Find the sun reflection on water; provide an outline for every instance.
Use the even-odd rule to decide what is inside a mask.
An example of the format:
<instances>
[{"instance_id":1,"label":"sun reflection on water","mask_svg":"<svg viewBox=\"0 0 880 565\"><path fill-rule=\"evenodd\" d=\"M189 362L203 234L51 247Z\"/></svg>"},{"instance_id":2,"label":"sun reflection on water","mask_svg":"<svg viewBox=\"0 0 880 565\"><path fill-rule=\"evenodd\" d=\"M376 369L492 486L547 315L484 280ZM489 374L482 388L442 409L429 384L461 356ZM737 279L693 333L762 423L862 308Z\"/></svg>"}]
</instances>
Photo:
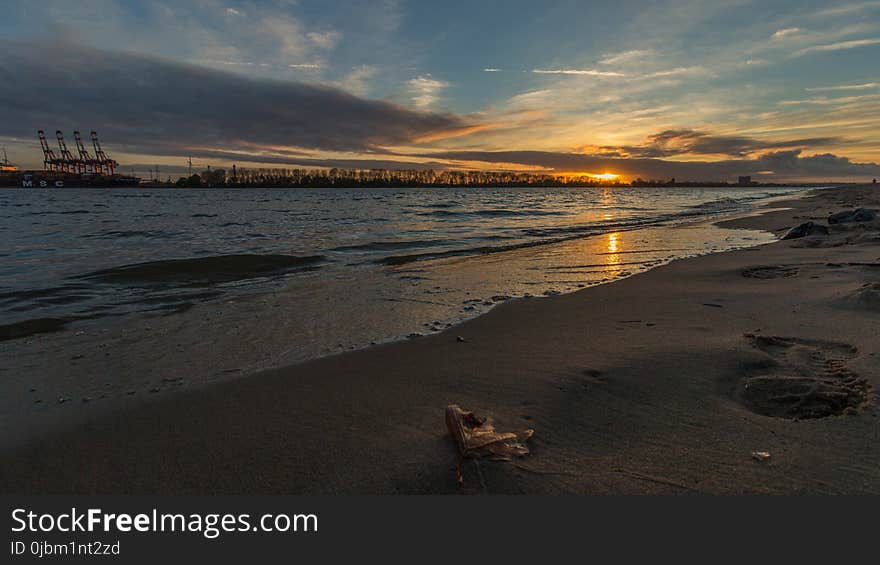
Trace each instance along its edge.
<instances>
[{"instance_id":1,"label":"sun reflection on water","mask_svg":"<svg viewBox=\"0 0 880 565\"><path fill-rule=\"evenodd\" d=\"M608 243L607 245L609 253L617 253L619 249L620 237L619 232L608 233Z\"/></svg>"},{"instance_id":2,"label":"sun reflection on water","mask_svg":"<svg viewBox=\"0 0 880 565\"><path fill-rule=\"evenodd\" d=\"M620 271L621 258L619 254L622 247L621 232L612 232L607 234L606 251L606 263L609 270L609 274L615 274Z\"/></svg>"}]
</instances>

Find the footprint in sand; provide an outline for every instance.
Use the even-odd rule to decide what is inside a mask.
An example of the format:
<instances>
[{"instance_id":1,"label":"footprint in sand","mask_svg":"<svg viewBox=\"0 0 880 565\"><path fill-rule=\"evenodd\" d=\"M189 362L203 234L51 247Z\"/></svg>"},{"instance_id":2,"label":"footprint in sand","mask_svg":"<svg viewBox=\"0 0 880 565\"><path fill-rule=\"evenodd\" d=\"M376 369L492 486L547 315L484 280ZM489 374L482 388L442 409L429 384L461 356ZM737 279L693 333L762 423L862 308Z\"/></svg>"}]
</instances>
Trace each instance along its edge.
<instances>
[{"instance_id":1,"label":"footprint in sand","mask_svg":"<svg viewBox=\"0 0 880 565\"><path fill-rule=\"evenodd\" d=\"M846 362L857 354L857 348L848 344L828 341L746 334L753 346L770 356L775 362L767 365L759 372L742 380L737 391L738 398L747 406L758 413L769 416L785 418L815 418L854 413L870 401L871 388L867 381L846 367Z\"/></svg>"},{"instance_id":2,"label":"footprint in sand","mask_svg":"<svg viewBox=\"0 0 880 565\"><path fill-rule=\"evenodd\" d=\"M840 305L861 310L880 311L880 282L869 282L862 285L857 289L848 293L840 302Z\"/></svg>"},{"instance_id":3,"label":"footprint in sand","mask_svg":"<svg viewBox=\"0 0 880 565\"><path fill-rule=\"evenodd\" d=\"M794 266L777 265L775 266L759 266L746 268L742 270L742 276L747 278L764 279L787 278L797 276L799 272L798 268Z\"/></svg>"}]
</instances>

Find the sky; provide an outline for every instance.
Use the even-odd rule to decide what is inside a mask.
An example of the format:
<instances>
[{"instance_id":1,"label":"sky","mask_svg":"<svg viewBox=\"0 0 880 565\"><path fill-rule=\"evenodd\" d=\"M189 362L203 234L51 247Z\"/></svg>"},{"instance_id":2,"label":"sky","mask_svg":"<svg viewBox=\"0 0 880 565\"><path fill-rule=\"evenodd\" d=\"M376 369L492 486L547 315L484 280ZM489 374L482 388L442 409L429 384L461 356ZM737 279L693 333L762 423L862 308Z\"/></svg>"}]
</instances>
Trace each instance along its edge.
<instances>
[{"instance_id":1,"label":"sky","mask_svg":"<svg viewBox=\"0 0 880 565\"><path fill-rule=\"evenodd\" d=\"M250 0L127 0L4 0L0 22L0 142L18 166L38 169L42 161L35 130L63 130L71 143L73 130L96 131L126 172L158 165L169 174L183 171L190 156L197 167L307 167L522 170L554 174L620 174L625 179L731 180L746 174L762 181L864 180L880 176L880 1L747 0L582 1Z\"/></svg>"}]
</instances>

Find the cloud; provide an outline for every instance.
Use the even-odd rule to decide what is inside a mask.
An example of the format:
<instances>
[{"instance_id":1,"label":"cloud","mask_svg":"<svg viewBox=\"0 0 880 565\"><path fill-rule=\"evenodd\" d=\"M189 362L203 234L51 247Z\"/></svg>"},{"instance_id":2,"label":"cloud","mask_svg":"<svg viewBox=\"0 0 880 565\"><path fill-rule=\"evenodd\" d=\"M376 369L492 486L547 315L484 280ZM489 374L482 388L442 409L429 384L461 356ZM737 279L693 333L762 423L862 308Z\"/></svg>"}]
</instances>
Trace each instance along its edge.
<instances>
[{"instance_id":1,"label":"cloud","mask_svg":"<svg viewBox=\"0 0 880 565\"><path fill-rule=\"evenodd\" d=\"M334 87L251 77L137 54L100 50L73 43L0 40L0 51L7 53L0 69L0 105L5 111L0 126L0 136L31 138L37 128L72 130L98 129L107 140L132 152L161 146L185 155L193 148L253 148L292 147L344 151L369 151L381 146L406 143L420 137L460 131L475 124L452 114L417 112L385 101L365 100ZM24 83L35 88L21 88Z\"/></svg>"},{"instance_id":2,"label":"cloud","mask_svg":"<svg viewBox=\"0 0 880 565\"><path fill-rule=\"evenodd\" d=\"M641 74L629 74L612 71L605 71L593 69L533 69L531 72L535 74L550 75L574 75L618 78L623 77L631 79L645 79L662 78L689 75L697 75L714 76L714 74L701 66L683 66L674 68L654 71Z\"/></svg>"},{"instance_id":3,"label":"cloud","mask_svg":"<svg viewBox=\"0 0 880 565\"><path fill-rule=\"evenodd\" d=\"M259 61L268 65L242 65L236 68L247 74L271 77L290 63L314 61L342 37L334 28L312 16L312 12L292 5L297 3L285 0L253 1L199 0L195 1L153 0L147 3L115 0L83 0L75 2L48 2L38 6L25 0L11 0L29 6L9 15L3 9L3 16L23 31L22 22L28 22L27 32L10 34L0 33L4 37L33 37L40 32L58 38L60 29L70 30L94 45L112 49L120 48L200 64L216 61L245 62Z\"/></svg>"},{"instance_id":4,"label":"cloud","mask_svg":"<svg viewBox=\"0 0 880 565\"><path fill-rule=\"evenodd\" d=\"M498 72L502 72L502 69L496 68L485 68L484 67L483 72L488 72L493 73Z\"/></svg>"},{"instance_id":5,"label":"cloud","mask_svg":"<svg viewBox=\"0 0 880 565\"><path fill-rule=\"evenodd\" d=\"M509 105L514 108L530 107L535 106L544 106L555 95L555 91L551 89L542 89L524 92L511 97L508 101Z\"/></svg>"},{"instance_id":6,"label":"cloud","mask_svg":"<svg viewBox=\"0 0 880 565\"><path fill-rule=\"evenodd\" d=\"M613 54L605 54L599 63L605 65L610 65L623 64L641 60L652 55L654 51L645 49L636 49Z\"/></svg>"},{"instance_id":7,"label":"cloud","mask_svg":"<svg viewBox=\"0 0 880 565\"><path fill-rule=\"evenodd\" d=\"M370 65L361 65L356 67L350 72L339 82L339 86L348 92L361 96L364 96L369 93L370 89L368 82L371 79L378 73L378 68Z\"/></svg>"},{"instance_id":8,"label":"cloud","mask_svg":"<svg viewBox=\"0 0 880 565\"><path fill-rule=\"evenodd\" d=\"M854 3L837 6L818 11L813 15L822 17L846 15L872 9L880 8L880 1L870 1L868 2Z\"/></svg>"},{"instance_id":9,"label":"cloud","mask_svg":"<svg viewBox=\"0 0 880 565\"><path fill-rule=\"evenodd\" d=\"M188 155L200 161L193 166L197 169L205 168L209 163L216 167L230 167L233 162L240 168L250 165L256 166L332 167L351 169L378 169L411 170L444 169L448 164L438 161L422 161L415 162L389 158L321 158L295 152L284 152L280 154L256 154L233 151L194 149ZM186 168L165 165L161 169L161 176L175 172L179 174L186 172ZM151 169L156 165L147 163L133 164L126 163L125 169ZM230 163L222 166L218 163Z\"/></svg>"},{"instance_id":10,"label":"cloud","mask_svg":"<svg viewBox=\"0 0 880 565\"><path fill-rule=\"evenodd\" d=\"M791 27L778 30L770 37L775 40L778 40L795 35L800 34L802 30L797 27Z\"/></svg>"},{"instance_id":11,"label":"cloud","mask_svg":"<svg viewBox=\"0 0 880 565\"><path fill-rule=\"evenodd\" d=\"M757 153L777 149L818 147L843 143L842 139L831 137L820 137L770 141L741 136L714 135L689 129L667 130L648 136L647 143L642 145L602 146L591 148L595 153L601 156L636 157L646 157L651 158L687 155L720 155L736 157L744 157Z\"/></svg>"},{"instance_id":12,"label":"cloud","mask_svg":"<svg viewBox=\"0 0 880 565\"><path fill-rule=\"evenodd\" d=\"M880 44L880 38L869 38L865 39L851 40L812 46L801 49L795 52L792 56L797 57L816 52L822 52L842 50L852 49L871 45Z\"/></svg>"},{"instance_id":13,"label":"cloud","mask_svg":"<svg viewBox=\"0 0 880 565\"><path fill-rule=\"evenodd\" d=\"M298 70L320 70L324 68L324 64L320 63L300 63L280 64L264 61L223 60L211 59L205 59L198 62L201 64L212 66L221 65L232 68L250 68L275 73L289 69Z\"/></svg>"},{"instance_id":14,"label":"cloud","mask_svg":"<svg viewBox=\"0 0 880 565\"><path fill-rule=\"evenodd\" d=\"M867 100L877 100L880 96L877 94L866 94L868 95L850 96L833 98L821 97L799 100L784 100L777 103L784 106L811 104L814 105L835 105L850 104L860 102Z\"/></svg>"},{"instance_id":15,"label":"cloud","mask_svg":"<svg viewBox=\"0 0 880 565\"><path fill-rule=\"evenodd\" d=\"M429 73L409 80L407 86L412 98L413 105L421 109L427 109L433 106L440 98L440 92L449 86L449 83L433 78Z\"/></svg>"},{"instance_id":16,"label":"cloud","mask_svg":"<svg viewBox=\"0 0 880 565\"><path fill-rule=\"evenodd\" d=\"M310 32L306 34L306 38L318 47L325 49L332 49L338 42L342 36L341 32L331 31L326 32Z\"/></svg>"},{"instance_id":17,"label":"cloud","mask_svg":"<svg viewBox=\"0 0 880 565\"><path fill-rule=\"evenodd\" d=\"M656 78L673 76L692 75L715 75L701 66L690 66L688 67L679 67L672 69L657 71L644 75L644 78Z\"/></svg>"},{"instance_id":18,"label":"cloud","mask_svg":"<svg viewBox=\"0 0 880 565\"><path fill-rule=\"evenodd\" d=\"M537 74L562 75L581 75L605 77L622 77L626 75L617 72L601 71L593 69L534 69L530 72Z\"/></svg>"},{"instance_id":19,"label":"cloud","mask_svg":"<svg viewBox=\"0 0 880 565\"><path fill-rule=\"evenodd\" d=\"M871 89L880 87L880 83L872 82L868 83L849 85L839 85L818 87L806 88L807 91L838 91L861 90Z\"/></svg>"},{"instance_id":20,"label":"cloud","mask_svg":"<svg viewBox=\"0 0 880 565\"><path fill-rule=\"evenodd\" d=\"M829 154L802 156L802 150L770 152L756 159L740 159L717 161L676 161L651 158L623 158L541 151L456 151L422 154L426 158L497 164L512 164L559 172L586 172L609 171L632 178L665 179L704 181L733 179L740 175L761 175L763 180L772 181L807 179L863 179L880 175L880 165L873 163L854 163L847 158Z\"/></svg>"}]
</instances>

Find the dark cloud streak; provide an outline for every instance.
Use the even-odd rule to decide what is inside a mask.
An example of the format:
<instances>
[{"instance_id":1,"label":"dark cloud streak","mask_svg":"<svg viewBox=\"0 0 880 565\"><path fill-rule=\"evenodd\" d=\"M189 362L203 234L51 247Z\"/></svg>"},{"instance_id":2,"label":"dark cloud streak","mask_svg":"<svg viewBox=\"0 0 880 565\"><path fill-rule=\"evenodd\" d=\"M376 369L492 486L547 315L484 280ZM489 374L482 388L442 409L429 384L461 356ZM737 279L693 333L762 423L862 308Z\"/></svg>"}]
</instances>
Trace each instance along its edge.
<instances>
[{"instance_id":1,"label":"dark cloud streak","mask_svg":"<svg viewBox=\"0 0 880 565\"><path fill-rule=\"evenodd\" d=\"M642 145L602 146L594 149L595 153L604 156L654 158L669 157L687 154L696 155L723 155L733 157L745 157L761 152L784 149L800 149L844 144L846 141L836 137L821 137L771 141L742 136L715 135L705 132L688 129L663 131L649 136L646 143Z\"/></svg>"},{"instance_id":2,"label":"dark cloud streak","mask_svg":"<svg viewBox=\"0 0 880 565\"><path fill-rule=\"evenodd\" d=\"M432 161L409 162L386 158L367 159L349 158L325 158L298 156L293 154L275 155L256 155L216 150L196 150L191 153L198 171L210 164L216 168L231 168L233 163L242 168L278 167L283 168L322 168L333 167L347 169L425 170L434 169L441 170L450 168L447 163ZM125 169L132 168L136 170L150 169L154 166L147 163L125 165ZM164 169L173 170L178 172L185 171L187 167L175 166L165 166Z\"/></svg>"},{"instance_id":3,"label":"dark cloud streak","mask_svg":"<svg viewBox=\"0 0 880 565\"><path fill-rule=\"evenodd\" d=\"M399 155L382 149L479 129L482 125L453 114L418 112L387 102L360 98L333 87L251 77L138 54L95 49L69 40L47 42L0 39L0 52L5 53L0 68L0 137L34 139L36 129L99 130L108 148L147 155L192 156L223 161L217 167L237 161L287 166L410 169L455 167L443 160L457 161L470 166L486 163L504 166L508 163L563 172L614 172L633 177L690 180L714 180L773 171L758 178L777 179L810 178L839 179L880 176L880 165L856 162L831 154L805 156L802 150L847 142L838 138L823 137L769 141L742 136L717 135L689 129L668 130L650 136L643 145L593 147L590 154L535 151L454 151ZM731 158L719 161L674 161L667 158L684 155L724 155ZM376 158L324 159L319 152L356 152ZM424 160L417 164L398 159L414 157Z\"/></svg>"},{"instance_id":4,"label":"dark cloud streak","mask_svg":"<svg viewBox=\"0 0 880 565\"><path fill-rule=\"evenodd\" d=\"M0 50L5 56L0 68L0 108L4 109L0 127L0 136L32 138L36 129L99 130L107 140L136 150L161 146L185 155L190 147L215 148L293 147L336 151L364 151L470 126L460 117L449 114L416 112L391 103L360 98L333 87L249 77L137 54L100 50L67 41L49 42L0 40Z\"/></svg>"},{"instance_id":5,"label":"dark cloud streak","mask_svg":"<svg viewBox=\"0 0 880 565\"><path fill-rule=\"evenodd\" d=\"M731 159L719 161L676 161L651 158L623 158L580 154L537 151L460 151L428 153L419 156L426 158L499 164L513 164L553 170L559 172L611 172L631 177L641 177L647 179L669 179L704 181L719 180L729 180L740 175L752 175L769 180L804 179L844 179L858 177L862 178L880 176L880 165L873 163L854 163L847 158L829 154L802 156L802 150L769 152L756 159ZM772 170L772 174L758 174Z\"/></svg>"}]
</instances>

